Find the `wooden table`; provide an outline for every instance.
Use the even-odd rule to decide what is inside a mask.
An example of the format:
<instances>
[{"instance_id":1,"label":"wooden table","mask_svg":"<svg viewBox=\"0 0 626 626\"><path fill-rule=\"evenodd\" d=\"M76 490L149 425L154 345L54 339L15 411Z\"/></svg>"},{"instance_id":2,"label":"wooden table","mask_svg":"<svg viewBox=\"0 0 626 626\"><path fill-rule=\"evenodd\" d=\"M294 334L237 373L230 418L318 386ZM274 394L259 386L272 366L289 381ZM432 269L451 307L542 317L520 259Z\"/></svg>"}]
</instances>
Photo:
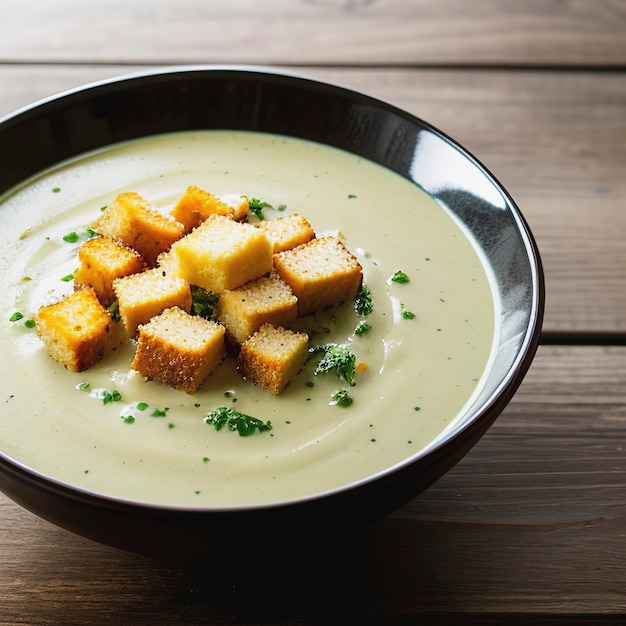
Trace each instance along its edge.
<instances>
[{"instance_id":1,"label":"wooden table","mask_svg":"<svg viewBox=\"0 0 626 626\"><path fill-rule=\"evenodd\" d=\"M107 624L523 623L538 615L550 623L600 623L626 616L626 3L622 0L437 0L232 0L220 2L197 0L32 0L25 2L0 1L0 115L60 90L149 66L196 63L236 63L290 66L306 74L357 88L409 110L455 137L491 169L517 200L538 240L546 270L547 302L543 339L531 370L513 402L468 456L428 491L371 528L356 543L325 556L323 566L303 549L300 567L263 566L253 584L247 576L224 575L219 563L203 575L178 571L92 543L46 523L0 495L0 624Z\"/></svg>"}]
</instances>

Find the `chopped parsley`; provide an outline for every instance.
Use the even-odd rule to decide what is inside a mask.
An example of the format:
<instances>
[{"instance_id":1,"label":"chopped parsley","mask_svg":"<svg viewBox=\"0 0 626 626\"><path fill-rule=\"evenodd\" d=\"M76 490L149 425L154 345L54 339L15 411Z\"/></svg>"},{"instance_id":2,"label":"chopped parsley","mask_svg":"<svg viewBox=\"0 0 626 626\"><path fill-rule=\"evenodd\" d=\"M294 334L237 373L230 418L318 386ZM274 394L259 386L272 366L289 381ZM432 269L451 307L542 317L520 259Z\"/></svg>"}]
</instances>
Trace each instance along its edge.
<instances>
[{"instance_id":1,"label":"chopped parsley","mask_svg":"<svg viewBox=\"0 0 626 626\"><path fill-rule=\"evenodd\" d=\"M19 311L15 311L9 318L9 321L14 323L23 319L25 315ZM37 325L33 318L29 318L24 321L24 326L28 328L33 328Z\"/></svg>"},{"instance_id":2,"label":"chopped parsley","mask_svg":"<svg viewBox=\"0 0 626 626\"><path fill-rule=\"evenodd\" d=\"M368 322L362 319L358 324L353 333L357 336L362 336L370 332L373 326Z\"/></svg>"},{"instance_id":3,"label":"chopped parsley","mask_svg":"<svg viewBox=\"0 0 626 626\"><path fill-rule=\"evenodd\" d=\"M217 305L219 298L218 294L206 290L201 287L192 284L191 288L192 302L192 306L191 310L193 314L207 319L211 318Z\"/></svg>"},{"instance_id":4,"label":"chopped parsley","mask_svg":"<svg viewBox=\"0 0 626 626\"><path fill-rule=\"evenodd\" d=\"M61 188L59 187L55 187L51 190L55 193L59 193L61 190Z\"/></svg>"},{"instance_id":5,"label":"chopped parsley","mask_svg":"<svg viewBox=\"0 0 626 626\"><path fill-rule=\"evenodd\" d=\"M351 406L353 403L353 398L349 395L347 391L342 389L332 394L330 404L345 408Z\"/></svg>"},{"instance_id":6,"label":"chopped parsley","mask_svg":"<svg viewBox=\"0 0 626 626\"><path fill-rule=\"evenodd\" d=\"M157 408L155 408L151 414L152 417L157 417L155 418L164 417L167 415L167 408L163 409Z\"/></svg>"},{"instance_id":7,"label":"chopped parsley","mask_svg":"<svg viewBox=\"0 0 626 626\"><path fill-rule=\"evenodd\" d=\"M373 305L371 291L365 284L362 284L354 300L354 309L358 316L369 316L373 311Z\"/></svg>"},{"instance_id":8,"label":"chopped parsley","mask_svg":"<svg viewBox=\"0 0 626 626\"><path fill-rule=\"evenodd\" d=\"M75 231L73 231L63 236L63 240L68 243L77 243L82 238L90 239L100 235L100 234L91 227L87 227L84 233L80 234Z\"/></svg>"},{"instance_id":9,"label":"chopped parsley","mask_svg":"<svg viewBox=\"0 0 626 626\"><path fill-rule=\"evenodd\" d=\"M356 356L346 347L331 343L325 345L311 348L310 352L323 352L323 355L314 372L314 376L334 371L339 378L351 386L355 386L356 360Z\"/></svg>"},{"instance_id":10,"label":"chopped parsley","mask_svg":"<svg viewBox=\"0 0 626 626\"><path fill-rule=\"evenodd\" d=\"M149 406L147 402L139 402L136 404L136 408L140 411L145 411Z\"/></svg>"},{"instance_id":11,"label":"chopped parsley","mask_svg":"<svg viewBox=\"0 0 626 626\"><path fill-rule=\"evenodd\" d=\"M84 381L84 382L79 383L76 387L79 391L86 392L90 392L91 390L91 386L89 382Z\"/></svg>"},{"instance_id":12,"label":"chopped parsley","mask_svg":"<svg viewBox=\"0 0 626 626\"><path fill-rule=\"evenodd\" d=\"M104 406L113 402L121 401L122 399L121 393L116 389L108 390L106 389L101 392L100 396L102 399Z\"/></svg>"},{"instance_id":13,"label":"chopped parsley","mask_svg":"<svg viewBox=\"0 0 626 626\"><path fill-rule=\"evenodd\" d=\"M114 300L107 308L107 310L113 321L120 321L121 319L119 308L119 304L118 300Z\"/></svg>"},{"instance_id":14,"label":"chopped parsley","mask_svg":"<svg viewBox=\"0 0 626 626\"><path fill-rule=\"evenodd\" d=\"M242 413L231 408L222 406L208 413L203 419L206 424L213 425L216 431L220 431L225 425L229 431L237 431L240 436L247 436L252 435L257 430L259 433L271 430L272 426L269 420L264 422L256 418Z\"/></svg>"},{"instance_id":15,"label":"chopped parsley","mask_svg":"<svg viewBox=\"0 0 626 626\"><path fill-rule=\"evenodd\" d=\"M272 205L264 201L260 200L256 198L249 198L249 211L254 215L260 220L266 220L266 217L263 211L264 208L272 208Z\"/></svg>"},{"instance_id":16,"label":"chopped parsley","mask_svg":"<svg viewBox=\"0 0 626 626\"><path fill-rule=\"evenodd\" d=\"M61 276L61 281L65 282L69 282L72 281L74 277L73 272L72 274L68 274L62 277Z\"/></svg>"},{"instance_id":17,"label":"chopped parsley","mask_svg":"<svg viewBox=\"0 0 626 626\"><path fill-rule=\"evenodd\" d=\"M79 241L79 236L77 232L73 231L63 236L63 240L66 242L71 243L75 243Z\"/></svg>"},{"instance_id":18,"label":"chopped parsley","mask_svg":"<svg viewBox=\"0 0 626 626\"><path fill-rule=\"evenodd\" d=\"M402 319L411 320L415 318L417 316L411 311L406 309L404 305L405 304L401 304L401 309L400 314L402 318Z\"/></svg>"},{"instance_id":19,"label":"chopped parsley","mask_svg":"<svg viewBox=\"0 0 626 626\"><path fill-rule=\"evenodd\" d=\"M393 282L401 284L405 284L410 282L410 280L408 276L405 272L399 270L394 273L390 280Z\"/></svg>"}]
</instances>

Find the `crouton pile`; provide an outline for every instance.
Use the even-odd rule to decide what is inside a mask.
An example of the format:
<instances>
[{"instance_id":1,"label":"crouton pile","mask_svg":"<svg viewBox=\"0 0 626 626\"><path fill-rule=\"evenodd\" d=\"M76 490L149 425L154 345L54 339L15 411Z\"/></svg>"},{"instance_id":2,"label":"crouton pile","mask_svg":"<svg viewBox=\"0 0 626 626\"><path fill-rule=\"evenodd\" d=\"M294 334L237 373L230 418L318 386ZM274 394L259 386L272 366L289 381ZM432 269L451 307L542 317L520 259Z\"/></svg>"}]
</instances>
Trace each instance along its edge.
<instances>
[{"instance_id":1,"label":"crouton pile","mask_svg":"<svg viewBox=\"0 0 626 626\"><path fill-rule=\"evenodd\" d=\"M362 266L337 236L317 236L307 219L296 213L254 224L248 221L249 198L242 196L219 198L195 186L189 186L168 216L152 207L149 202L135 192L121 193L90 227L98 236L86 241L78 250L79 265L74 274L74 292L59 302L41 307L35 316L36 328L50 356L68 369L78 372L88 369L127 340L137 344L131 367L144 376L190 394L196 393L228 353L236 358L239 371L246 379L278 396L304 365L308 352L308 334L289 329L297 318L354 298L362 282ZM194 313L193 294L197 287L216 296L217 303L209 320Z\"/></svg>"}]
</instances>

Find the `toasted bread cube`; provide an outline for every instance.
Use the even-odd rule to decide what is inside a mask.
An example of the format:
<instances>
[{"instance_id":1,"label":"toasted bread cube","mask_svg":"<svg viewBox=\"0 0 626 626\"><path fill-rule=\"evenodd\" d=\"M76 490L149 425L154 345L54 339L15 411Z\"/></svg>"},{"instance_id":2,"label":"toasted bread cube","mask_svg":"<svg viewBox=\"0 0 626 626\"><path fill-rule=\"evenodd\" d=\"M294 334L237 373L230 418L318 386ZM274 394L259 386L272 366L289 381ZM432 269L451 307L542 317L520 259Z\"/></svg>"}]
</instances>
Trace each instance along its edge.
<instances>
[{"instance_id":1,"label":"toasted bread cube","mask_svg":"<svg viewBox=\"0 0 626 626\"><path fill-rule=\"evenodd\" d=\"M248 197L244 195L228 194L220 196L220 200L232 209L232 214L231 216L233 220L239 221L247 217L249 212L249 201Z\"/></svg>"},{"instance_id":2,"label":"toasted bread cube","mask_svg":"<svg viewBox=\"0 0 626 626\"><path fill-rule=\"evenodd\" d=\"M355 297L362 281L362 268L356 257L351 253L339 239L333 236L325 236L280 253L274 254L274 266L277 273L291 288L298 299L298 314L302 315L331 306Z\"/></svg>"},{"instance_id":3,"label":"toasted bread cube","mask_svg":"<svg viewBox=\"0 0 626 626\"><path fill-rule=\"evenodd\" d=\"M274 219L262 221L257 225L266 235L272 244L274 253L290 249L307 242L314 238L315 233L310 223L301 215L295 213L287 216Z\"/></svg>"},{"instance_id":4,"label":"toasted bread cube","mask_svg":"<svg viewBox=\"0 0 626 626\"><path fill-rule=\"evenodd\" d=\"M74 286L90 285L94 290L100 301L105 307L110 305L115 299L112 283L117 278L140 272L145 269L145 264L139 253L106 237L98 237L87 240L79 249L78 258L81 263L74 273Z\"/></svg>"},{"instance_id":5,"label":"toasted bread cube","mask_svg":"<svg viewBox=\"0 0 626 626\"><path fill-rule=\"evenodd\" d=\"M243 343L238 358L238 362L241 373L248 380L269 391L273 395L278 395L303 367L308 353L308 336L304 333L295 332L281 327L275 327L269 324L265 324L255 333Z\"/></svg>"},{"instance_id":6,"label":"toasted bread cube","mask_svg":"<svg viewBox=\"0 0 626 626\"><path fill-rule=\"evenodd\" d=\"M35 317L37 331L51 357L71 371L80 372L89 368L99 361L110 351L120 346L124 338L123 330L120 325L114 322L106 309L101 305L95 292L91 287L87 286L74 292L59 302L41 307Z\"/></svg>"},{"instance_id":7,"label":"toasted bread cube","mask_svg":"<svg viewBox=\"0 0 626 626\"><path fill-rule=\"evenodd\" d=\"M220 295L216 312L217 317L226 327L229 338L237 344L241 344L264 324L268 323L278 326L286 326L295 320L297 316L297 300L289 286L280 279L277 274L273 273L248 283L234 290L226 290Z\"/></svg>"},{"instance_id":8,"label":"toasted bread cube","mask_svg":"<svg viewBox=\"0 0 626 626\"><path fill-rule=\"evenodd\" d=\"M116 279L113 283L113 288L119 304L119 312L129 337L136 336L138 326L149 321L152 317L173 306L177 306L187 312L190 311L192 299L190 286L184 279L166 274L161 268L152 268L140 273L134 274Z\"/></svg>"},{"instance_id":9,"label":"toasted bread cube","mask_svg":"<svg viewBox=\"0 0 626 626\"><path fill-rule=\"evenodd\" d=\"M200 226L177 242L172 248L168 267L173 267L175 272L190 283L215 293L220 293L227 289L234 289L269 272L272 268L272 246L264 234L252 225L245 223L240 223L219 215L211 215Z\"/></svg>"},{"instance_id":10,"label":"toasted bread cube","mask_svg":"<svg viewBox=\"0 0 626 626\"><path fill-rule=\"evenodd\" d=\"M220 364L224 354L224 326L198 316L193 316L177 307L172 307L139 327L138 345L131 368L139 372L148 380L155 380L190 394L195 393L214 369Z\"/></svg>"},{"instance_id":11,"label":"toasted bread cube","mask_svg":"<svg viewBox=\"0 0 626 626\"><path fill-rule=\"evenodd\" d=\"M184 194L171 211L171 216L176 220L184 225L186 232L189 232L198 226L210 216L208 215L217 214L228 217L232 217L234 213L234 209L214 195L195 186L189 186Z\"/></svg>"},{"instance_id":12,"label":"toasted bread cube","mask_svg":"<svg viewBox=\"0 0 626 626\"><path fill-rule=\"evenodd\" d=\"M92 228L98 233L114 240L137 251L144 259L148 266L153 267L159 254L169 249L174 241L178 240L184 233L185 227L181 223L162 214L156 210L143 198L139 194L132 192L119 194L108 206L100 218L92 224Z\"/></svg>"}]
</instances>

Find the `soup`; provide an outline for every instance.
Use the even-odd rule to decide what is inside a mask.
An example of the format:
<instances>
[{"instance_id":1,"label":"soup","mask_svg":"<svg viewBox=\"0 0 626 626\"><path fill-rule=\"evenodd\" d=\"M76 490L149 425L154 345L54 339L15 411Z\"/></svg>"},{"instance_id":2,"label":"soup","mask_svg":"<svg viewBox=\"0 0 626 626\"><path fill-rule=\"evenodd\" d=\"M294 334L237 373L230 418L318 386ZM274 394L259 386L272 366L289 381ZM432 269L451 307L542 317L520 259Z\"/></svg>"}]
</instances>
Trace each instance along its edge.
<instances>
[{"instance_id":1,"label":"soup","mask_svg":"<svg viewBox=\"0 0 626 626\"><path fill-rule=\"evenodd\" d=\"M202 131L157 136L113 146L68 162L33 178L3 198L0 269L3 285L0 332L5 357L0 365L3 408L0 418L0 446L6 454L38 472L64 482L114 497L171 505L219 507L274 503L313 495L359 481L419 453L460 420L486 377L495 343L498 302L494 301L490 276L474 241L452 215L410 181L355 155L312 142L252 132ZM269 203L264 212L268 220L294 211L306 217L318 235L338 234L363 267L364 284L371 290L373 311L367 318L369 333L354 334L358 320L351 301L299 321L319 340L349 346L359 362L356 385L348 389L353 404L344 407L330 399L342 385L333 375L314 375L315 359L276 397L242 379L232 359L226 359L194 396L148 381L130 369L134 347L131 341L86 372L72 373L50 359L29 321L40 306L56 301L73 290L70 278L77 265L76 253L90 225L117 194L134 190L167 214L190 184L220 196L243 195ZM223 405L272 424L271 430L245 437L207 424L203 417ZM403 282L391 279L399 271L407 277Z\"/></svg>"}]
</instances>

